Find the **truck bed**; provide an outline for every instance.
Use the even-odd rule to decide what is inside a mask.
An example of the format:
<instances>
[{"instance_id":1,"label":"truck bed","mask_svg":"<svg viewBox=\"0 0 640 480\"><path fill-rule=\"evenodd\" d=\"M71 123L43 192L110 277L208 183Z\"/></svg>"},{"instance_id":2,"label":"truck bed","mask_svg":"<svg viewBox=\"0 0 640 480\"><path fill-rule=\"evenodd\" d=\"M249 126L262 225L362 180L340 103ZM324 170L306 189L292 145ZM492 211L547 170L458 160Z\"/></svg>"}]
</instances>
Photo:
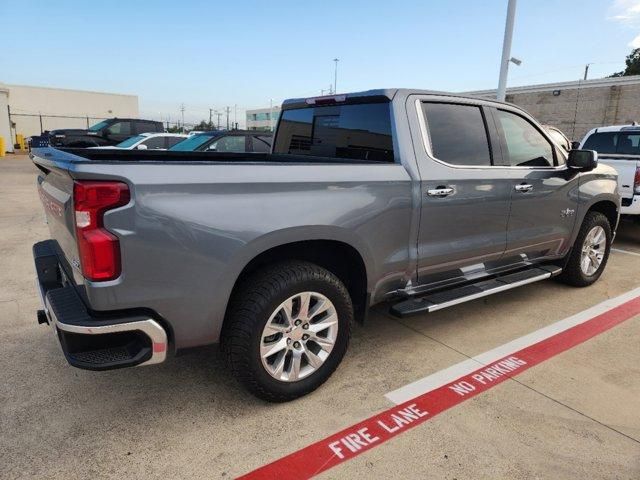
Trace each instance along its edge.
<instances>
[{"instance_id":1,"label":"truck bed","mask_svg":"<svg viewBox=\"0 0 640 480\"><path fill-rule=\"evenodd\" d=\"M335 158L329 157L317 157L305 155L258 153L199 152L189 152L158 150L127 150L79 148L60 148L55 150L71 154L77 157L73 162L80 162L84 160L104 162L134 162L157 163L173 162L196 163L235 163L239 162L248 163L350 163L380 163L373 161ZM52 147L32 149L32 155L36 157L45 158L51 155Z\"/></svg>"}]
</instances>

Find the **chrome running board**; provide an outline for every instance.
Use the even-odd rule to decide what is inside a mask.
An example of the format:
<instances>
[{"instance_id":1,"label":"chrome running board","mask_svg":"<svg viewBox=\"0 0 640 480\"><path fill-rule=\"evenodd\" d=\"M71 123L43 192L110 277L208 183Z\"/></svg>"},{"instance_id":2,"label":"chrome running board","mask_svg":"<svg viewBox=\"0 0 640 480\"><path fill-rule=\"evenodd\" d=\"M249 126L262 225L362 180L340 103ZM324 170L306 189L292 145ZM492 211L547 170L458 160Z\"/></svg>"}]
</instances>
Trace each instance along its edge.
<instances>
[{"instance_id":1,"label":"chrome running board","mask_svg":"<svg viewBox=\"0 0 640 480\"><path fill-rule=\"evenodd\" d=\"M428 313L511 289L553 277L561 273L563 268L555 265L544 265L513 273L497 276L491 279L429 294L409 298L393 305L390 310L391 314L398 317L404 317L420 313Z\"/></svg>"}]
</instances>

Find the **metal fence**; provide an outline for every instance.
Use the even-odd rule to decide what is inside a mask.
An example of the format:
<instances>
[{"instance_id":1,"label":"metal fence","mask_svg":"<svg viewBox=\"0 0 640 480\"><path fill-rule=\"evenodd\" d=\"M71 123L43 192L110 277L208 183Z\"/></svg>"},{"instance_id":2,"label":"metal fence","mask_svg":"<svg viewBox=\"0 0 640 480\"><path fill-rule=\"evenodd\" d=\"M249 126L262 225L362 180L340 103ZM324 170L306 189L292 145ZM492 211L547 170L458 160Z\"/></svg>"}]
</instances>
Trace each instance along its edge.
<instances>
[{"instance_id":1,"label":"metal fence","mask_svg":"<svg viewBox=\"0 0 640 480\"><path fill-rule=\"evenodd\" d=\"M105 119L105 117L77 116L50 115L44 114L14 113L9 111L9 118L14 134L22 134L26 136L41 135L44 131L62 128L74 128L85 129L98 122Z\"/></svg>"}]
</instances>

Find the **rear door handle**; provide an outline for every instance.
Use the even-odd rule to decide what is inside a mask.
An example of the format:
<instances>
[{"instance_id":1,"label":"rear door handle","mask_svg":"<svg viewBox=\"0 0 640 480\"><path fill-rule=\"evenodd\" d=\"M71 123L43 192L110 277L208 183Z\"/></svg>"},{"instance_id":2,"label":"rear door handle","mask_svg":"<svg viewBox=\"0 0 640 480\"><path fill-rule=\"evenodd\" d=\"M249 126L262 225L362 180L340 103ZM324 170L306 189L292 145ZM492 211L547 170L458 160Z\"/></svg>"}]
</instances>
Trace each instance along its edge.
<instances>
[{"instance_id":1,"label":"rear door handle","mask_svg":"<svg viewBox=\"0 0 640 480\"><path fill-rule=\"evenodd\" d=\"M431 189L427 190L427 194L428 196L439 197L445 197L454 193L454 188L450 188L446 187L448 188L441 188Z\"/></svg>"},{"instance_id":2,"label":"rear door handle","mask_svg":"<svg viewBox=\"0 0 640 480\"><path fill-rule=\"evenodd\" d=\"M514 187L516 191L521 192L528 192L532 190L533 189L533 185L529 184L519 184Z\"/></svg>"}]
</instances>

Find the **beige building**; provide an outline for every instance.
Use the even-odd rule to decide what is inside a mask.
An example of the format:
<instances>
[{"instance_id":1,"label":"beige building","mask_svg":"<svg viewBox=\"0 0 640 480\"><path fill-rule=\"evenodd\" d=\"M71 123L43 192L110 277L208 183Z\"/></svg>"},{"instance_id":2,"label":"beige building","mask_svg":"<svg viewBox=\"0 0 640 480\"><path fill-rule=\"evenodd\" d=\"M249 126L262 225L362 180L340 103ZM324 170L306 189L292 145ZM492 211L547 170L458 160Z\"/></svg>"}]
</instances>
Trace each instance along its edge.
<instances>
[{"instance_id":1,"label":"beige building","mask_svg":"<svg viewBox=\"0 0 640 480\"><path fill-rule=\"evenodd\" d=\"M275 129L280 112L280 107L275 105L271 108L266 108L250 110L246 110L246 130L254 130L271 131Z\"/></svg>"},{"instance_id":2,"label":"beige building","mask_svg":"<svg viewBox=\"0 0 640 480\"><path fill-rule=\"evenodd\" d=\"M507 88L506 101L513 103L525 109L541 123L558 127L572 140L581 140L586 133L593 128L610 125L625 124L640 120L640 76L626 76L628 77L608 78ZM496 90L466 92L473 95L495 98Z\"/></svg>"},{"instance_id":3,"label":"beige building","mask_svg":"<svg viewBox=\"0 0 640 480\"><path fill-rule=\"evenodd\" d=\"M131 95L19 85L0 84L0 136L4 136L9 152L12 149L16 134L22 134L26 136L39 135L42 131L60 128L85 128L96 123L102 119L115 117L132 118L138 117L138 96ZM8 137L7 128L8 124L12 126L11 140L7 141ZM3 96L8 106L3 107Z\"/></svg>"}]
</instances>

